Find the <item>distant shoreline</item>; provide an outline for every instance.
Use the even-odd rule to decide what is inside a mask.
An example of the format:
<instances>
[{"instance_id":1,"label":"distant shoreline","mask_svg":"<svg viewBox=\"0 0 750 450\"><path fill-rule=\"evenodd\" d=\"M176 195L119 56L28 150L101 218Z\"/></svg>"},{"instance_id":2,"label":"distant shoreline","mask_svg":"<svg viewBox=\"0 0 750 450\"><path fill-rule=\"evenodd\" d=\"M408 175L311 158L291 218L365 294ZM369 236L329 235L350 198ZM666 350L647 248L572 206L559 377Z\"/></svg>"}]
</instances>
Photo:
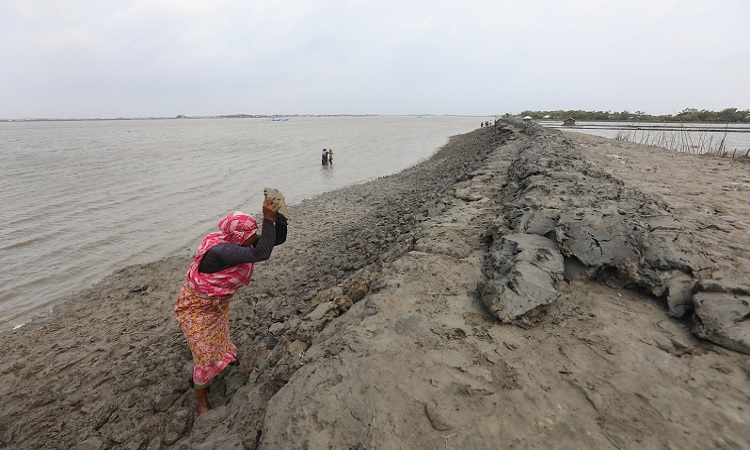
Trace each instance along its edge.
<instances>
[{"instance_id":1,"label":"distant shoreline","mask_svg":"<svg viewBox=\"0 0 750 450\"><path fill-rule=\"evenodd\" d=\"M138 120L168 120L191 119L230 119L243 118L264 119L282 117L394 117L392 116L401 117L487 117L493 115L487 115L433 114L406 114L400 115L396 114L392 115L384 114L291 114L287 115L243 114L237 114L233 115L203 116L195 116L179 115L172 117L128 117L106 118L35 118L13 119L0 119L0 122L49 122L92 121L115 121Z\"/></svg>"},{"instance_id":2,"label":"distant shoreline","mask_svg":"<svg viewBox=\"0 0 750 450\"><path fill-rule=\"evenodd\" d=\"M491 117L499 118L499 115L426 114L395 114L391 115L387 114L291 114L287 115L243 114L233 115L197 116L178 115L173 117L128 117L106 118L34 118L12 119L0 119L0 123L35 122L73 122L96 121L119 121L152 120L216 119L260 119L306 117L413 117L417 118L434 117ZM607 120L582 120L578 122L612 123L614 128L616 123L643 124L634 126L643 130L649 124L672 124L676 126L682 124L731 125L747 125L748 122L693 121L667 120L625 120L609 119ZM563 122L563 120L547 119L539 119L534 121L550 128L549 123ZM599 127L576 124L565 128L577 129L595 128ZM742 129L729 131L750 132L750 130ZM657 128L662 131L667 128Z\"/></svg>"}]
</instances>

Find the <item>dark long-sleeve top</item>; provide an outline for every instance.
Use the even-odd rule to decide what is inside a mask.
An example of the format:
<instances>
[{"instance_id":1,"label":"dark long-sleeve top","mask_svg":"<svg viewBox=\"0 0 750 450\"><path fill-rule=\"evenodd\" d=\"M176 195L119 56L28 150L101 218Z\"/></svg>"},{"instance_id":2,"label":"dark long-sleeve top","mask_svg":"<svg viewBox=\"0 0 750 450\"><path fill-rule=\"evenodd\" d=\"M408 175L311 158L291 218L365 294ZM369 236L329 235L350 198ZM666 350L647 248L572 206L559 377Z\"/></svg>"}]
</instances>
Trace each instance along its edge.
<instances>
[{"instance_id":1,"label":"dark long-sleeve top","mask_svg":"<svg viewBox=\"0 0 750 450\"><path fill-rule=\"evenodd\" d=\"M202 273L215 273L237 264L258 262L268 260L270 257L274 246L283 244L286 240L287 234L287 225L286 221L279 220L274 223L272 220L264 219L262 225L262 232L253 247L243 247L240 245L229 243L219 244L209 249L199 264L198 271Z\"/></svg>"}]
</instances>

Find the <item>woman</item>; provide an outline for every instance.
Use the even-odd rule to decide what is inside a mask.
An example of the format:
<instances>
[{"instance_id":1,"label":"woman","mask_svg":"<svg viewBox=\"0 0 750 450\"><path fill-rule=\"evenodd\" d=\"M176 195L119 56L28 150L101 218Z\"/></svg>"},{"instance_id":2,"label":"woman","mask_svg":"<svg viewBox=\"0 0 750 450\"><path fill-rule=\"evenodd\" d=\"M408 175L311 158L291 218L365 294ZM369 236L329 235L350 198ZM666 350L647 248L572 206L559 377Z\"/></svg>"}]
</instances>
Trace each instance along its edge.
<instances>
[{"instance_id":1,"label":"woman","mask_svg":"<svg viewBox=\"0 0 750 450\"><path fill-rule=\"evenodd\" d=\"M207 235L198 249L197 255L187 271L186 283L181 290L175 303L174 309L193 356L193 378L197 402L197 413L202 414L210 409L207 397L208 387L217 379L223 378L237 362L237 348L231 341L229 331L229 302L239 288L248 284L252 276L255 263L269 259L274 246L285 242L287 233L286 218L276 214L280 206L278 201L267 197L263 204L263 217L262 232L259 238L257 222L249 215L239 211L226 216L218 224L220 231Z\"/></svg>"}]
</instances>

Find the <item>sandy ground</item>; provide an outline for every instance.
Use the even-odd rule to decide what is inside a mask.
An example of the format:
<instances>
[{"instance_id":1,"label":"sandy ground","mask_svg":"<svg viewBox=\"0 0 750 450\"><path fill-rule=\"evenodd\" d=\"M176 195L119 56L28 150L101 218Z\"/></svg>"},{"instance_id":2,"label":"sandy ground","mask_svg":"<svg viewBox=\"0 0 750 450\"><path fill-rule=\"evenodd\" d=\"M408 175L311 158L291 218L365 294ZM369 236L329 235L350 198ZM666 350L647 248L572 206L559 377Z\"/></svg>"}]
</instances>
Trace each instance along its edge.
<instances>
[{"instance_id":1,"label":"sandy ground","mask_svg":"<svg viewBox=\"0 0 750 450\"><path fill-rule=\"evenodd\" d=\"M0 447L12 449L69 448L85 449L390 448L750 449L750 357L747 353L750 320L744 321L750 263L750 165L747 161L679 154L619 141L505 122L454 138L433 158L401 173L323 195L292 207L288 242L274 250L271 261L257 265L253 283L236 296L231 306L232 336L240 351L240 368L210 390L211 412L196 417L193 391L189 390L190 354L171 311L190 259L180 256L126 268L73 297L47 317L2 334L0 341ZM735 316L728 322L715 310L717 304Z\"/></svg>"}]
</instances>

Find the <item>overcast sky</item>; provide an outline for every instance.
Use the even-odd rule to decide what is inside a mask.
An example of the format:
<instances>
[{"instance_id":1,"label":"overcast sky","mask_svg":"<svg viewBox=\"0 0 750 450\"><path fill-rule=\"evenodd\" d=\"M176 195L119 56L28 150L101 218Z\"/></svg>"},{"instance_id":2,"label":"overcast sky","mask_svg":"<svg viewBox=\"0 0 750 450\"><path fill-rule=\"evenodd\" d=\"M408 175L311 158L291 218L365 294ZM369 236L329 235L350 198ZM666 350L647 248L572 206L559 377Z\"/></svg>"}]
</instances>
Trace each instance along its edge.
<instances>
[{"instance_id":1,"label":"overcast sky","mask_svg":"<svg viewBox=\"0 0 750 450\"><path fill-rule=\"evenodd\" d=\"M750 109L750 0L379 0L375 1L293 0L0 0L0 119L36 118L155 117L237 114L444 114L489 116L530 110L626 110L660 114L675 113L687 108L719 110L729 107Z\"/></svg>"}]
</instances>

